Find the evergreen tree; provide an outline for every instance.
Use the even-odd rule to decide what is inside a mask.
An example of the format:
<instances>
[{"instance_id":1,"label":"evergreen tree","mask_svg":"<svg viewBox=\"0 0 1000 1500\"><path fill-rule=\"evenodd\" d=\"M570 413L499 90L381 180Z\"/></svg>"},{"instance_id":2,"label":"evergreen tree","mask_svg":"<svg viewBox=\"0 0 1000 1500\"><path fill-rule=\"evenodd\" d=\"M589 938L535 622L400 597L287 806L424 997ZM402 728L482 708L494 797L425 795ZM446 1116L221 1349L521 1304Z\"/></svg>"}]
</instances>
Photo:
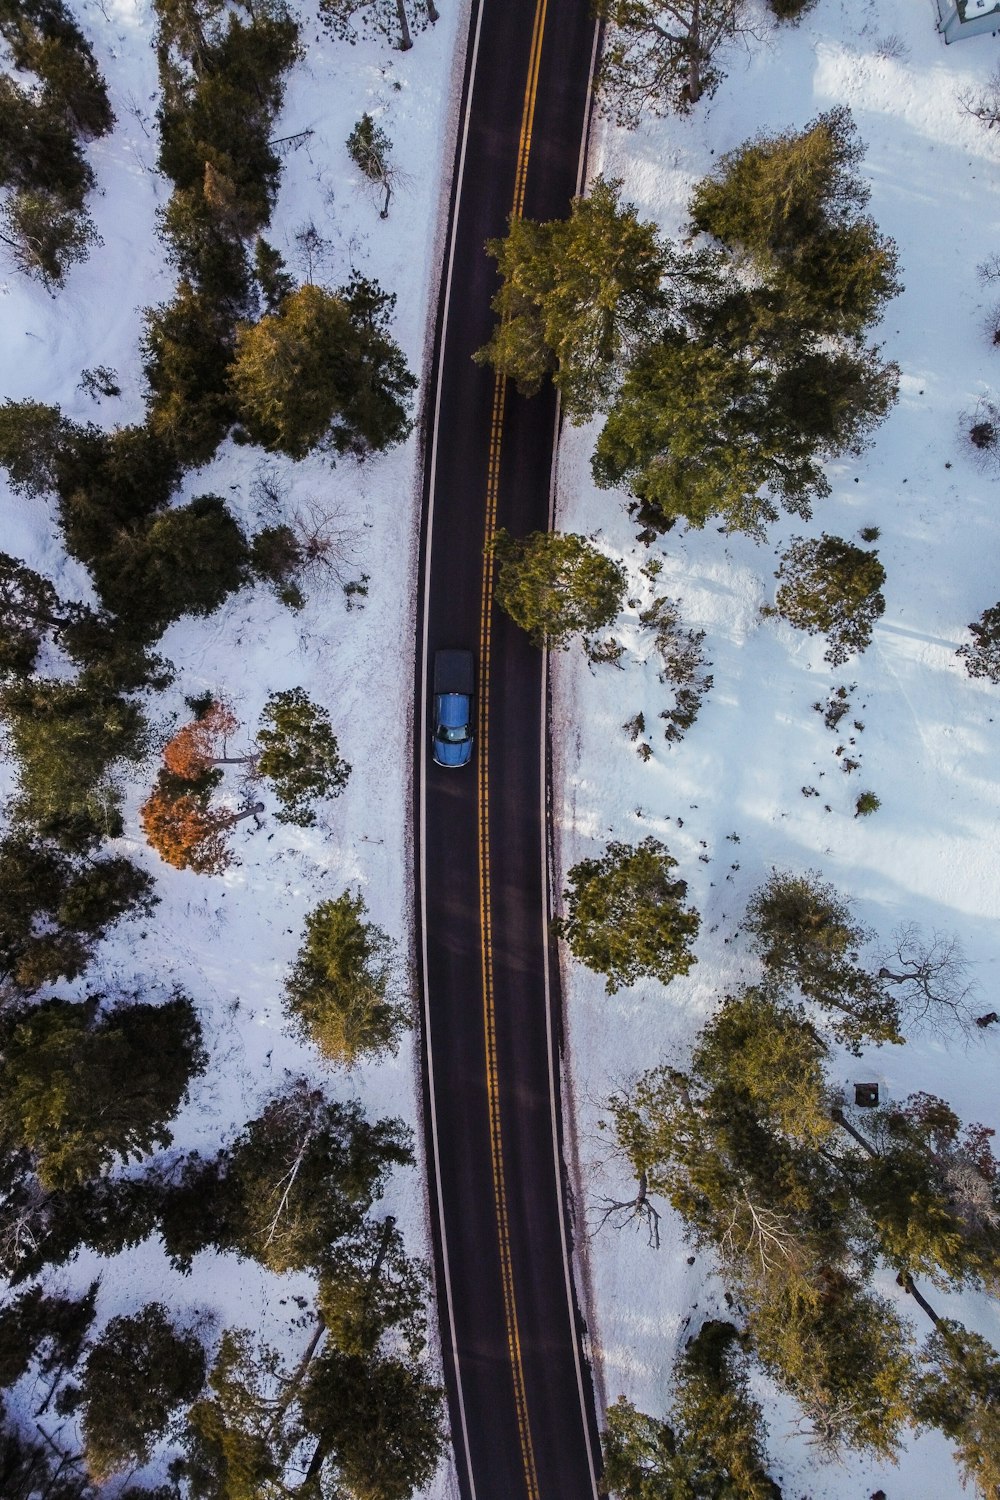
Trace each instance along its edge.
<instances>
[{"instance_id":1,"label":"evergreen tree","mask_svg":"<svg viewBox=\"0 0 1000 1500\"><path fill-rule=\"evenodd\" d=\"M4 0L0 7L0 33L8 44L17 68L35 73L42 82L45 96L64 110L78 134L93 138L108 134L115 122L108 100L106 85L98 70L92 50L63 0Z\"/></svg>"},{"instance_id":2,"label":"evergreen tree","mask_svg":"<svg viewBox=\"0 0 1000 1500\"><path fill-rule=\"evenodd\" d=\"M34 668L43 635L49 632L59 632L70 618L61 605L53 585L17 559L0 551L0 672L23 677L30 675Z\"/></svg>"},{"instance_id":3,"label":"evergreen tree","mask_svg":"<svg viewBox=\"0 0 1000 1500\"><path fill-rule=\"evenodd\" d=\"M55 407L27 400L18 402L7 397L0 409L0 463L7 471L10 484L14 492L35 497L45 495L56 489L59 470L59 458L71 426Z\"/></svg>"},{"instance_id":4,"label":"evergreen tree","mask_svg":"<svg viewBox=\"0 0 1000 1500\"><path fill-rule=\"evenodd\" d=\"M337 797L346 785L352 767L341 757L327 710L311 701L304 689L296 688L270 695L262 714L263 727L258 730L256 770L271 782L281 806L276 816L279 821L302 827L313 826L316 820L312 805L315 799Z\"/></svg>"},{"instance_id":5,"label":"evergreen tree","mask_svg":"<svg viewBox=\"0 0 1000 1500\"><path fill-rule=\"evenodd\" d=\"M892 994L858 963L859 951L873 935L854 919L848 903L814 870L798 877L773 871L766 883L752 896L744 921L754 948L759 953L778 996L791 985L829 1014L836 1038L855 1051L866 1041L902 1042L899 1004Z\"/></svg>"},{"instance_id":6,"label":"evergreen tree","mask_svg":"<svg viewBox=\"0 0 1000 1500\"><path fill-rule=\"evenodd\" d=\"M3 1480L5 1500L98 1500L97 1493L85 1478L77 1473L73 1462L75 1455L63 1453L49 1442L25 1437L7 1415L0 1402L0 1476Z\"/></svg>"},{"instance_id":7,"label":"evergreen tree","mask_svg":"<svg viewBox=\"0 0 1000 1500\"><path fill-rule=\"evenodd\" d=\"M965 1480L971 1481L986 1500L993 1500L1000 1491L1000 1355L985 1339L952 1320L941 1320L925 1344L913 1390L915 1415L920 1423L941 1430L956 1446L957 1462Z\"/></svg>"},{"instance_id":8,"label":"evergreen tree","mask_svg":"<svg viewBox=\"0 0 1000 1500\"><path fill-rule=\"evenodd\" d=\"M852 1204L849 1190L826 1146L834 1130L827 1106L821 1065L826 1049L807 1022L784 1011L753 991L726 1001L721 1014L703 1031L686 1074L667 1066L652 1069L608 1102L619 1147L646 1194L664 1195L683 1216L694 1239L718 1246L730 1274L737 1274L749 1296L762 1269L808 1287L818 1265L841 1263L848 1254Z\"/></svg>"},{"instance_id":9,"label":"evergreen tree","mask_svg":"<svg viewBox=\"0 0 1000 1500\"><path fill-rule=\"evenodd\" d=\"M568 913L553 924L555 933L565 940L576 959L605 976L607 993L614 993L623 985L632 985L646 975L667 984L675 975L686 974L696 961L688 946L698 934L700 920L695 909L681 905L687 893L687 882L671 877L677 864L662 843L650 836L635 847L613 840L599 859L583 860L568 871L569 888L563 893Z\"/></svg>"},{"instance_id":10,"label":"evergreen tree","mask_svg":"<svg viewBox=\"0 0 1000 1500\"><path fill-rule=\"evenodd\" d=\"M210 1245L255 1259L275 1272L323 1267L339 1240L356 1235L374 1201L380 1196L391 1167L410 1163L409 1134L399 1120L369 1121L355 1102L334 1103L299 1079L273 1100L216 1162L190 1161L180 1184L163 1206L163 1237L169 1253L183 1267L196 1252Z\"/></svg>"},{"instance_id":11,"label":"evergreen tree","mask_svg":"<svg viewBox=\"0 0 1000 1500\"><path fill-rule=\"evenodd\" d=\"M71 1187L107 1168L114 1159L138 1158L172 1139L167 1125L184 1101L191 1078L204 1070L206 1060L200 1044L200 1030L191 1001L179 996L158 1007L138 1001L101 1014L97 997L78 1004L55 999L4 1017L0 1029L0 1143L7 1152L25 1150L31 1153L43 1188Z\"/></svg>"},{"instance_id":12,"label":"evergreen tree","mask_svg":"<svg viewBox=\"0 0 1000 1500\"><path fill-rule=\"evenodd\" d=\"M210 1390L190 1407L183 1437L185 1453L175 1470L185 1481L190 1500L276 1500L290 1492L283 1482L285 1471L299 1436L282 1420L285 1374L277 1350L261 1343L255 1344L248 1330L226 1329L209 1380Z\"/></svg>"},{"instance_id":13,"label":"evergreen tree","mask_svg":"<svg viewBox=\"0 0 1000 1500\"><path fill-rule=\"evenodd\" d=\"M254 276L260 291L266 313L272 315L278 312L283 301L295 288L294 278L287 271L284 260L278 251L261 237L257 236L254 247Z\"/></svg>"},{"instance_id":14,"label":"evergreen tree","mask_svg":"<svg viewBox=\"0 0 1000 1500\"><path fill-rule=\"evenodd\" d=\"M603 554L580 535L556 532L534 532L523 539L514 539L502 528L495 534L492 546L497 565L496 596L500 606L543 648L568 649L570 637L577 633L589 633L611 623L622 607L627 578L623 566Z\"/></svg>"},{"instance_id":15,"label":"evergreen tree","mask_svg":"<svg viewBox=\"0 0 1000 1500\"><path fill-rule=\"evenodd\" d=\"M1000 603L985 610L977 622L971 623L968 628L973 638L972 644L966 644L958 648L956 655L964 660L964 665L969 676L977 678L983 677L993 683L1000 683Z\"/></svg>"},{"instance_id":16,"label":"evergreen tree","mask_svg":"<svg viewBox=\"0 0 1000 1500\"><path fill-rule=\"evenodd\" d=\"M740 0L596 0L597 15L610 26L596 86L605 108L621 125L634 129L647 111L661 116L673 111L685 113L704 96L711 96L723 78L716 59L721 47L746 27L745 7Z\"/></svg>"},{"instance_id":17,"label":"evergreen tree","mask_svg":"<svg viewBox=\"0 0 1000 1500\"><path fill-rule=\"evenodd\" d=\"M10 1388L34 1364L41 1379L51 1381L47 1401L62 1377L75 1366L81 1354L86 1336L94 1318L96 1297L99 1283L95 1280L80 1297L46 1294L40 1285L34 1286L0 1309L0 1388Z\"/></svg>"},{"instance_id":18,"label":"evergreen tree","mask_svg":"<svg viewBox=\"0 0 1000 1500\"><path fill-rule=\"evenodd\" d=\"M328 1346L312 1365L301 1398L303 1425L316 1442L306 1476L320 1483L320 1493L335 1493L333 1485L362 1500L408 1500L428 1483L437 1467L444 1445L441 1416L441 1394L416 1364L391 1356L362 1356Z\"/></svg>"},{"instance_id":19,"label":"evergreen tree","mask_svg":"<svg viewBox=\"0 0 1000 1500\"><path fill-rule=\"evenodd\" d=\"M299 577L307 559L305 547L291 527L286 525L264 528L253 536L250 548L250 567L257 576L271 583L282 602L292 609L300 608L306 601L299 584Z\"/></svg>"},{"instance_id":20,"label":"evergreen tree","mask_svg":"<svg viewBox=\"0 0 1000 1500\"><path fill-rule=\"evenodd\" d=\"M108 928L128 914L149 916L158 900L153 894L155 883L151 875L124 856L113 856L89 861L76 867L69 879L55 914L58 922L74 931L95 938L103 936Z\"/></svg>"},{"instance_id":21,"label":"evergreen tree","mask_svg":"<svg viewBox=\"0 0 1000 1500\"><path fill-rule=\"evenodd\" d=\"M367 911L363 898L346 892L336 900L323 902L306 916L305 939L284 986L287 1005L297 1032L317 1045L328 1058L350 1067L364 1057L378 1057L397 1049L401 1032L409 1023L408 1006L394 994L392 944L387 934L366 919Z\"/></svg>"},{"instance_id":22,"label":"evergreen tree","mask_svg":"<svg viewBox=\"0 0 1000 1500\"><path fill-rule=\"evenodd\" d=\"M154 516L144 527L124 536L107 556L94 562L95 577L105 604L121 617L129 633L155 639L168 624L186 614L208 616L246 582L249 554L243 534L222 498L202 494L186 504Z\"/></svg>"},{"instance_id":23,"label":"evergreen tree","mask_svg":"<svg viewBox=\"0 0 1000 1500\"><path fill-rule=\"evenodd\" d=\"M750 1393L744 1346L735 1328L729 1323L707 1321L675 1365L676 1386L668 1419L662 1422L640 1413L622 1397L608 1409L608 1426L605 1436L605 1483L624 1500L781 1500L781 1491L766 1471L765 1430L761 1409Z\"/></svg>"},{"instance_id":24,"label":"evergreen tree","mask_svg":"<svg viewBox=\"0 0 1000 1500\"><path fill-rule=\"evenodd\" d=\"M24 274L37 277L48 288L61 288L70 267L87 259L92 246L100 240L92 220L83 207L67 206L55 191L24 187L11 194L0 210L0 239L7 247L15 267Z\"/></svg>"},{"instance_id":25,"label":"evergreen tree","mask_svg":"<svg viewBox=\"0 0 1000 1500\"><path fill-rule=\"evenodd\" d=\"M426 1266L406 1255L404 1243L393 1218L387 1216L381 1223L369 1219L352 1236L333 1245L321 1272L318 1305L324 1328L337 1348L349 1354L369 1354L387 1344L398 1348L399 1340L414 1359L425 1350L429 1283Z\"/></svg>"},{"instance_id":26,"label":"evergreen tree","mask_svg":"<svg viewBox=\"0 0 1000 1500\"><path fill-rule=\"evenodd\" d=\"M819 540L796 538L782 555L777 577L776 611L791 624L812 634L824 633L829 642L823 658L834 665L842 665L851 654L863 652L870 643L873 626L884 612L885 602L881 589L886 574L875 553L824 533Z\"/></svg>"},{"instance_id":27,"label":"evergreen tree","mask_svg":"<svg viewBox=\"0 0 1000 1500\"><path fill-rule=\"evenodd\" d=\"M59 498L60 517L68 550L99 574L107 556L168 503L180 478L180 466L169 445L147 426L122 427L107 433L90 423L84 428L65 423L63 441L57 456L56 488Z\"/></svg>"},{"instance_id":28,"label":"evergreen tree","mask_svg":"<svg viewBox=\"0 0 1000 1500\"><path fill-rule=\"evenodd\" d=\"M372 116L366 112L355 125L346 142L348 154L368 181L385 194L380 217L387 218L392 189L396 176L388 156L392 149L392 143L386 132L377 125Z\"/></svg>"},{"instance_id":29,"label":"evergreen tree","mask_svg":"<svg viewBox=\"0 0 1000 1500\"><path fill-rule=\"evenodd\" d=\"M821 1266L810 1284L762 1278L762 1289L748 1310L748 1332L761 1363L802 1406L816 1443L828 1456L836 1457L844 1446L894 1462L900 1443L901 1430L911 1417L908 1394L913 1368L908 1330L887 1298L865 1291L854 1276Z\"/></svg>"},{"instance_id":30,"label":"evergreen tree","mask_svg":"<svg viewBox=\"0 0 1000 1500\"><path fill-rule=\"evenodd\" d=\"M766 296L728 297L724 306L707 309L688 304L689 330L676 329L639 353L630 366L597 443L593 464L594 479L603 488L626 483L641 504L641 520L663 531L681 517L698 529L714 516L721 515L727 530L763 537L765 524L778 518L777 500L786 511L809 517L812 498L830 492L820 463L845 452L860 452L871 428L885 417L895 398L899 370L879 363L871 350L859 352L813 348L793 325L775 329L770 323Z\"/></svg>"},{"instance_id":31,"label":"evergreen tree","mask_svg":"<svg viewBox=\"0 0 1000 1500\"><path fill-rule=\"evenodd\" d=\"M92 845L102 827L109 833L121 826L117 811L119 796L109 774L118 760L139 760L146 751L146 721L137 703L91 684L83 676L74 682L39 680L10 684L0 692L0 710L18 766L18 792L14 806L15 815L70 850Z\"/></svg>"},{"instance_id":32,"label":"evergreen tree","mask_svg":"<svg viewBox=\"0 0 1000 1500\"><path fill-rule=\"evenodd\" d=\"M855 1193L870 1222L868 1234L873 1250L904 1276L926 1275L944 1288L968 1282L995 1291L1000 1287L1000 1166L990 1148L991 1131L978 1124L963 1129L957 1115L943 1100L920 1093L871 1117L866 1129L870 1149L851 1160L850 1169Z\"/></svg>"},{"instance_id":33,"label":"evergreen tree","mask_svg":"<svg viewBox=\"0 0 1000 1500\"><path fill-rule=\"evenodd\" d=\"M700 1036L687 1073L664 1067L653 1070L609 1102L619 1145L646 1193L663 1194L683 1216L693 1238L715 1247L746 1311L752 1346L769 1370L802 1405L820 1443L832 1452L841 1444L892 1456L906 1412L906 1387L911 1369L904 1330L889 1305L866 1291L852 1263L864 1217L855 1197L851 1164L835 1155L826 1082L820 1066L827 1050L809 1024L763 995L752 992L729 1001Z\"/></svg>"},{"instance_id":34,"label":"evergreen tree","mask_svg":"<svg viewBox=\"0 0 1000 1500\"><path fill-rule=\"evenodd\" d=\"M230 379L242 419L255 440L298 460L316 447L359 454L382 450L404 439L411 427L408 409L416 382L407 369L402 352L387 332L394 299L372 282L357 278L335 295L309 283L285 298L278 313L239 328Z\"/></svg>"},{"instance_id":35,"label":"evergreen tree","mask_svg":"<svg viewBox=\"0 0 1000 1500\"><path fill-rule=\"evenodd\" d=\"M899 292L896 246L879 234L873 221L862 214L870 191L857 172L863 151L849 109L841 105L810 122L803 130L770 137L762 133L722 158L712 173L697 186L691 204L693 225L749 261L757 273L781 288L793 316L818 332L858 337L878 318L884 302Z\"/></svg>"},{"instance_id":36,"label":"evergreen tree","mask_svg":"<svg viewBox=\"0 0 1000 1500\"><path fill-rule=\"evenodd\" d=\"M126 913L148 915L155 903L152 878L122 855L75 865L57 847L37 841L24 829L11 831L0 843L0 973L27 992L61 977L72 979L82 973L90 958L94 942Z\"/></svg>"},{"instance_id":37,"label":"evergreen tree","mask_svg":"<svg viewBox=\"0 0 1000 1500\"><path fill-rule=\"evenodd\" d=\"M148 420L151 431L169 445L181 464L194 467L209 462L236 417L228 383L234 340L230 316L209 295L182 280L171 302L146 310L142 342L143 366L149 390L147 398Z\"/></svg>"},{"instance_id":38,"label":"evergreen tree","mask_svg":"<svg viewBox=\"0 0 1000 1500\"><path fill-rule=\"evenodd\" d=\"M633 206L619 202L620 181L598 178L587 197L573 199L569 219L540 223L512 216L506 239L487 242L487 250L497 261L502 284L492 303L498 317L493 337L474 357L513 380L522 394L535 395L550 374L574 423L589 420L607 400L630 357L646 343L661 323L670 299L663 285L668 272L681 272L652 223L640 221Z\"/></svg>"},{"instance_id":39,"label":"evergreen tree","mask_svg":"<svg viewBox=\"0 0 1000 1500\"><path fill-rule=\"evenodd\" d=\"M267 211L256 196L247 203L228 174L208 162L204 165L204 180L188 188L177 188L159 214L159 231L166 244L166 253L183 286L193 287L195 294L215 311L219 326L231 348L231 322L247 313L250 303L251 271L244 240L251 235Z\"/></svg>"},{"instance_id":40,"label":"evergreen tree","mask_svg":"<svg viewBox=\"0 0 1000 1500\"><path fill-rule=\"evenodd\" d=\"M88 1353L81 1386L82 1426L87 1466L92 1478L102 1483L119 1470L148 1463L155 1444L176 1421L177 1408L196 1397L204 1383L206 1368L205 1354L196 1336L177 1332L163 1304L152 1302L133 1315L113 1317Z\"/></svg>"},{"instance_id":41,"label":"evergreen tree","mask_svg":"<svg viewBox=\"0 0 1000 1500\"><path fill-rule=\"evenodd\" d=\"M337 1348L318 1349L324 1333L320 1325L295 1368L286 1367L276 1350L241 1329L226 1329L210 1379L210 1392L191 1408L184 1438L186 1454L177 1469L192 1500L278 1500L282 1496L344 1495L363 1500L406 1500L432 1476L441 1452L440 1395L417 1365L393 1356L349 1354Z\"/></svg>"},{"instance_id":42,"label":"evergreen tree","mask_svg":"<svg viewBox=\"0 0 1000 1500\"><path fill-rule=\"evenodd\" d=\"M29 1152L23 1150L0 1160L0 1270L15 1284L74 1258L84 1245L101 1256L113 1256L148 1239L157 1227L161 1188L151 1178L117 1179L102 1177L49 1193L37 1179Z\"/></svg>"}]
</instances>

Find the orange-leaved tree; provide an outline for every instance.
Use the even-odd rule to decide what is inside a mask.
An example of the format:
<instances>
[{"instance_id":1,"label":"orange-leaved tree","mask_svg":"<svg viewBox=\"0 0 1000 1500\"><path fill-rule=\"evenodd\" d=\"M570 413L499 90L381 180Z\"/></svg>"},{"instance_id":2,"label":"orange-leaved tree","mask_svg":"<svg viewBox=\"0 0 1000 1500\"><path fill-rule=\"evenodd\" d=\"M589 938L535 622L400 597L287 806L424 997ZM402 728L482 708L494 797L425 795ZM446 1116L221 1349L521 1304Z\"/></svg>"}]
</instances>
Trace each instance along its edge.
<instances>
[{"instance_id":1,"label":"orange-leaved tree","mask_svg":"<svg viewBox=\"0 0 1000 1500\"><path fill-rule=\"evenodd\" d=\"M262 811L265 804L259 802L241 812L227 812L209 807L207 790L192 786L185 790L183 780L162 771L156 786L140 811L140 820L148 841L166 862L180 869L190 869L198 873L219 874L233 859L226 842L226 833L242 820Z\"/></svg>"},{"instance_id":2,"label":"orange-leaved tree","mask_svg":"<svg viewBox=\"0 0 1000 1500\"><path fill-rule=\"evenodd\" d=\"M218 752L226 749L226 739L238 729L239 723L231 708L221 700L213 700L195 720L181 728L164 747L163 756L164 765L173 776L188 781L198 781L214 766L225 764L253 764L254 756L228 756Z\"/></svg>"},{"instance_id":3,"label":"orange-leaved tree","mask_svg":"<svg viewBox=\"0 0 1000 1500\"><path fill-rule=\"evenodd\" d=\"M220 873L232 860L225 836L238 822L263 810L262 802L238 812L212 808L209 797L223 774L216 768L225 764L244 764L252 769L256 756L226 756L226 740L240 725L230 706L220 699L213 699L169 740L163 751L163 766L154 789L140 811L140 820L148 841L169 865L202 873Z\"/></svg>"}]
</instances>

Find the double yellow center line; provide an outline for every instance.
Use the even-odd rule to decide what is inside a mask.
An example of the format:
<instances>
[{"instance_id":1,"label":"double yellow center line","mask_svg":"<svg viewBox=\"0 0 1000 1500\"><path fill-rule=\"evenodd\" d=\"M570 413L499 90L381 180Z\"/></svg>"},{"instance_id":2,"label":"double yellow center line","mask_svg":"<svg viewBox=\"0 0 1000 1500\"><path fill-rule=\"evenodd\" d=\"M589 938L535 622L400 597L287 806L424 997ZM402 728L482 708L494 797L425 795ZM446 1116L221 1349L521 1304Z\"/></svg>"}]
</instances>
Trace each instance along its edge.
<instances>
[{"instance_id":1,"label":"double yellow center line","mask_svg":"<svg viewBox=\"0 0 1000 1500\"><path fill-rule=\"evenodd\" d=\"M506 1327L527 1500L539 1500L539 1490L528 1414L514 1284L503 1158L493 973L489 798L489 700L494 572L491 544L495 535L507 380L498 373L495 380L489 448L485 508L485 543L481 605L479 723L479 858L485 1040L491 1150ZM528 73L523 105L512 211L512 217L522 217L544 32L548 0L536 0Z\"/></svg>"}]
</instances>

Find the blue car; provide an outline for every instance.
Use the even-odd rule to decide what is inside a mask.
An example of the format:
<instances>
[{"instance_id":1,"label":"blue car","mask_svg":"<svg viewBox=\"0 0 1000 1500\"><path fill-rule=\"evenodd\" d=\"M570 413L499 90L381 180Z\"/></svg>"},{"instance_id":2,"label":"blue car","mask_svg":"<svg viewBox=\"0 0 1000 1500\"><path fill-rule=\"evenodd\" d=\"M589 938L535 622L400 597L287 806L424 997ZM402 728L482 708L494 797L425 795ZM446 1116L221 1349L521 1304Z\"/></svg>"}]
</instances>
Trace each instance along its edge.
<instances>
[{"instance_id":1,"label":"blue car","mask_svg":"<svg viewBox=\"0 0 1000 1500\"><path fill-rule=\"evenodd\" d=\"M474 666L472 652L465 650L448 649L435 652L433 682L434 704L434 726L432 734L432 752L434 763L444 767L456 767L468 764L472 758L473 738L472 718L473 714Z\"/></svg>"}]
</instances>

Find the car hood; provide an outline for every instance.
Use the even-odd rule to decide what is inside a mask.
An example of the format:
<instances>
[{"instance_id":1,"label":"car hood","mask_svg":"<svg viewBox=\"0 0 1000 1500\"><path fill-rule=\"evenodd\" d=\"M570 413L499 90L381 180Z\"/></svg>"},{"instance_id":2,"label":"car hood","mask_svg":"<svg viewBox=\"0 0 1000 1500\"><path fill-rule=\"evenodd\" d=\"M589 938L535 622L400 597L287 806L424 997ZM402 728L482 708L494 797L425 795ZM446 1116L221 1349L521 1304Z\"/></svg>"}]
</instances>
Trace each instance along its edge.
<instances>
[{"instance_id":1,"label":"car hood","mask_svg":"<svg viewBox=\"0 0 1000 1500\"><path fill-rule=\"evenodd\" d=\"M435 738L433 745L434 758L437 763L444 766L461 766L467 764L471 758L472 750L472 739L456 744Z\"/></svg>"}]
</instances>

